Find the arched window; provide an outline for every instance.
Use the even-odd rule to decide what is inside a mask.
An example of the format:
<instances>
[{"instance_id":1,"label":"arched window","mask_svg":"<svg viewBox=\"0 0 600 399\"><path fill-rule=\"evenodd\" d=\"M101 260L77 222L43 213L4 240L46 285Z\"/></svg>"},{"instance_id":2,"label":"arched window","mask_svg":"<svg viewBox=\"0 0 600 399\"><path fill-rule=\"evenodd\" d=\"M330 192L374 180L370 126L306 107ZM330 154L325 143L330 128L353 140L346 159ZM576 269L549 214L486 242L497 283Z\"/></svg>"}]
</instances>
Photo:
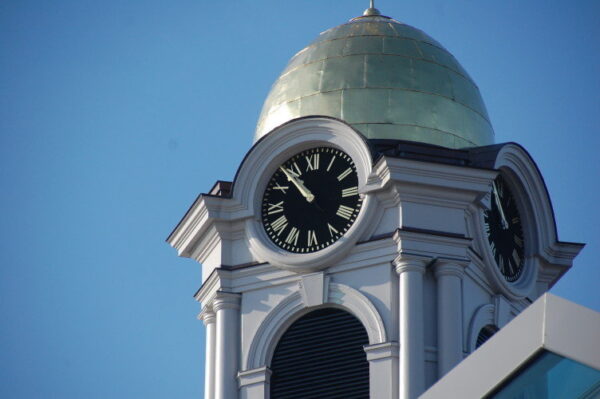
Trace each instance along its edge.
<instances>
[{"instance_id":1,"label":"arched window","mask_svg":"<svg viewBox=\"0 0 600 399\"><path fill-rule=\"evenodd\" d=\"M496 333L499 329L497 326L491 324L487 324L489 325L484 326L479 332L476 343L476 348L478 348Z\"/></svg>"},{"instance_id":2,"label":"arched window","mask_svg":"<svg viewBox=\"0 0 600 399\"><path fill-rule=\"evenodd\" d=\"M359 320L348 312L333 308L324 308L309 313L294 322L282 336L276 347L271 364L271 399L280 399L341 398L348 399L369 398L369 366L363 347L368 344L367 332Z\"/></svg>"}]
</instances>

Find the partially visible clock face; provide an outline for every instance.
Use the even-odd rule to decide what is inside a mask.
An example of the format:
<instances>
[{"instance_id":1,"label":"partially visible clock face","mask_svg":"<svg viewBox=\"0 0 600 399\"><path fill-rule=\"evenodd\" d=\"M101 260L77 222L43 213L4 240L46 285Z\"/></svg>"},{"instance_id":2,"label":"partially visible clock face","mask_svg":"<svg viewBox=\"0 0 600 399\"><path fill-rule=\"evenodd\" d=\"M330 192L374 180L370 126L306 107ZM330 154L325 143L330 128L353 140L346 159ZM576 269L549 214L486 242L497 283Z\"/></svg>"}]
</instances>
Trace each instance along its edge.
<instances>
[{"instance_id":1,"label":"partially visible clock face","mask_svg":"<svg viewBox=\"0 0 600 399\"><path fill-rule=\"evenodd\" d=\"M340 150L330 147L319 147L306 150L293 156L278 167L269 180L262 199L262 223L268 236L273 243L284 250L295 253L312 253L330 246L343 236L353 224L361 208L362 199L358 192L358 177L354 163L350 156Z\"/></svg>"},{"instance_id":2,"label":"partially visible clock face","mask_svg":"<svg viewBox=\"0 0 600 399\"><path fill-rule=\"evenodd\" d=\"M491 208L484 213L484 221L489 244L493 255L500 272L508 282L516 282L523 273L524 263L524 238L521 218L514 198L508 186L502 177L498 176L494 181L491 196Z\"/></svg>"}]
</instances>

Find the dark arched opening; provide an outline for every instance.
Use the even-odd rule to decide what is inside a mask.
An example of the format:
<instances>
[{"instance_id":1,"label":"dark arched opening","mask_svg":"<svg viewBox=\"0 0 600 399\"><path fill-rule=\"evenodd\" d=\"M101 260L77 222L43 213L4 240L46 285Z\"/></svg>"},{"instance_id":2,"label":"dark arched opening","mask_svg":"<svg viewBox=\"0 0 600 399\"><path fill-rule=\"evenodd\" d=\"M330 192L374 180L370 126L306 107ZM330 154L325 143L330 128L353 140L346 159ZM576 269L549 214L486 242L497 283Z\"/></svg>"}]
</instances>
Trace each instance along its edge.
<instances>
[{"instance_id":1,"label":"dark arched opening","mask_svg":"<svg viewBox=\"0 0 600 399\"><path fill-rule=\"evenodd\" d=\"M326 308L310 312L293 323L283 335L277 345L271 364L271 399L320 398L341 398L348 399L369 398L369 365L363 347L368 344L368 335L360 321L348 312L333 308Z\"/></svg>"},{"instance_id":2,"label":"dark arched opening","mask_svg":"<svg viewBox=\"0 0 600 399\"><path fill-rule=\"evenodd\" d=\"M490 324L485 326L479 331L479 332L476 343L476 348L478 348L496 333L499 329L497 326Z\"/></svg>"}]
</instances>

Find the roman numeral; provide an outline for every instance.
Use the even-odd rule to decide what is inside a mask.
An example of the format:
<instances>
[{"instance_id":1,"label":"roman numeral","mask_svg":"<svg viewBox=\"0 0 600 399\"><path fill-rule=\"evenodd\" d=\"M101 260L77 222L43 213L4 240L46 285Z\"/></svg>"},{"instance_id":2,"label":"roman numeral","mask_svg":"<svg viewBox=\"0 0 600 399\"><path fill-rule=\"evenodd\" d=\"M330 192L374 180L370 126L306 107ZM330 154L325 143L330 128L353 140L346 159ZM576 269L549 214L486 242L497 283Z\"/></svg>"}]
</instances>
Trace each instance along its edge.
<instances>
[{"instance_id":1,"label":"roman numeral","mask_svg":"<svg viewBox=\"0 0 600 399\"><path fill-rule=\"evenodd\" d=\"M512 253L512 257L514 261L516 267L517 265L517 268L520 263L520 257L517 252L515 248Z\"/></svg>"},{"instance_id":2,"label":"roman numeral","mask_svg":"<svg viewBox=\"0 0 600 399\"><path fill-rule=\"evenodd\" d=\"M332 156L331 160L326 170L326 171L330 171L330 169L336 157L334 156Z\"/></svg>"},{"instance_id":3,"label":"roman numeral","mask_svg":"<svg viewBox=\"0 0 600 399\"><path fill-rule=\"evenodd\" d=\"M337 234L340 232L337 230L332 226L329 223L327 224L329 232L332 237L334 236L334 233Z\"/></svg>"},{"instance_id":4,"label":"roman numeral","mask_svg":"<svg viewBox=\"0 0 600 399\"><path fill-rule=\"evenodd\" d=\"M335 213L339 216L346 219L350 219L354 211L354 209L346 206L341 204L337 212Z\"/></svg>"},{"instance_id":5,"label":"roman numeral","mask_svg":"<svg viewBox=\"0 0 600 399\"><path fill-rule=\"evenodd\" d=\"M315 154L309 155L305 157L307 164L307 171L310 170L315 170L319 169L319 154L317 153Z\"/></svg>"},{"instance_id":6,"label":"roman numeral","mask_svg":"<svg viewBox=\"0 0 600 399\"><path fill-rule=\"evenodd\" d=\"M353 169L349 168L347 169L339 175L337 177L338 181L341 181L346 177L353 171L351 170Z\"/></svg>"},{"instance_id":7,"label":"roman numeral","mask_svg":"<svg viewBox=\"0 0 600 399\"><path fill-rule=\"evenodd\" d=\"M278 184L274 186L273 189L282 191L283 194L286 194L286 190L290 189L289 188L289 186L282 186Z\"/></svg>"},{"instance_id":8,"label":"roman numeral","mask_svg":"<svg viewBox=\"0 0 600 399\"><path fill-rule=\"evenodd\" d=\"M278 236L284 231L287 226L287 219L285 215L283 215L271 223L271 228L272 227L274 231Z\"/></svg>"},{"instance_id":9,"label":"roman numeral","mask_svg":"<svg viewBox=\"0 0 600 399\"><path fill-rule=\"evenodd\" d=\"M273 214L281 212L283 212L283 201L281 201L276 204L273 204L269 203L268 214Z\"/></svg>"},{"instance_id":10,"label":"roman numeral","mask_svg":"<svg viewBox=\"0 0 600 399\"><path fill-rule=\"evenodd\" d=\"M516 216L512 218L512 224L518 224L520 222L520 218L517 216Z\"/></svg>"},{"instance_id":11,"label":"roman numeral","mask_svg":"<svg viewBox=\"0 0 600 399\"><path fill-rule=\"evenodd\" d=\"M308 244L309 247L314 245L318 245L318 240L317 242L316 234L314 230L308 230L308 234L307 238Z\"/></svg>"},{"instance_id":12,"label":"roman numeral","mask_svg":"<svg viewBox=\"0 0 600 399\"><path fill-rule=\"evenodd\" d=\"M295 227L292 227L285 240L286 243L291 244L293 243L294 246L296 246L300 231Z\"/></svg>"},{"instance_id":13,"label":"roman numeral","mask_svg":"<svg viewBox=\"0 0 600 399\"><path fill-rule=\"evenodd\" d=\"M523 240L519 237L516 235L514 235L514 241L517 246L522 247L523 245Z\"/></svg>"},{"instance_id":14,"label":"roman numeral","mask_svg":"<svg viewBox=\"0 0 600 399\"><path fill-rule=\"evenodd\" d=\"M302 173L296 162L292 162L290 166L290 168L285 168L289 173L296 177L299 177Z\"/></svg>"},{"instance_id":15,"label":"roman numeral","mask_svg":"<svg viewBox=\"0 0 600 399\"><path fill-rule=\"evenodd\" d=\"M342 190L342 197L346 197L358 195L358 187L356 186L348 188Z\"/></svg>"}]
</instances>

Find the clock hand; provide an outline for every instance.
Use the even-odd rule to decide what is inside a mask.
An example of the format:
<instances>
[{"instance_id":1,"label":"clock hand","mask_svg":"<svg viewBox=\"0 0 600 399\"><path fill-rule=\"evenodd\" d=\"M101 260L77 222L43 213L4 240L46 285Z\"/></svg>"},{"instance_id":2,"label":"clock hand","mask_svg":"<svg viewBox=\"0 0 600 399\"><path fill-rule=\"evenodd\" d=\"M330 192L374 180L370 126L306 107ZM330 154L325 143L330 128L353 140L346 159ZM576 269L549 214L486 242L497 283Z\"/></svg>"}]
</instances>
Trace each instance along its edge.
<instances>
[{"instance_id":1,"label":"clock hand","mask_svg":"<svg viewBox=\"0 0 600 399\"><path fill-rule=\"evenodd\" d=\"M495 201L500 213L501 217L501 221L502 227L505 231L509 226L505 216L501 201L497 192L497 189L495 181L493 183L493 190Z\"/></svg>"},{"instance_id":2,"label":"clock hand","mask_svg":"<svg viewBox=\"0 0 600 399\"><path fill-rule=\"evenodd\" d=\"M305 197L308 202L312 202L315 198L311 191L304 186L303 181L299 179L289 172L284 168L280 166L280 168L287 177L288 181L291 181L297 188L301 194Z\"/></svg>"}]
</instances>

